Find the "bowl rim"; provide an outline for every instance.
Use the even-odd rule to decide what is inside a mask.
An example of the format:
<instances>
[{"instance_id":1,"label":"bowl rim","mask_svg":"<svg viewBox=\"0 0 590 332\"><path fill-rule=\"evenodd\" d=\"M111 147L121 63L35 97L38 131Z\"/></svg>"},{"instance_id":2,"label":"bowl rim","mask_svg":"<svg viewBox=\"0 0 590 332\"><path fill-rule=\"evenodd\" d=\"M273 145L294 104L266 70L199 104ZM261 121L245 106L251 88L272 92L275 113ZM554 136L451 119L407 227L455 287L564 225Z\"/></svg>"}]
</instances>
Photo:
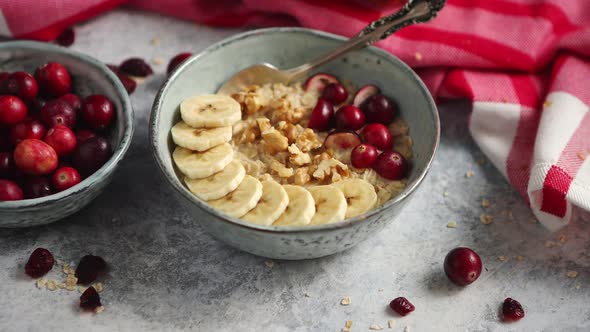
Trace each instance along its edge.
<instances>
[{"instance_id":1,"label":"bowl rim","mask_svg":"<svg viewBox=\"0 0 590 332\"><path fill-rule=\"evenodd\" d=\"M430 116L434 118L435 126L435 142L431 148L427 162L421 173L417 175L416 179L398 195L380 207L369 211L361 215L336 223L322 225L290 226L268 226L249 223L228 215L211 207L174 182L175 174L169 174L160 155L164 153L158 149L156 129L160 119L160 111L162 110L163 98L171 86L188 66L202 57L232 43L263 34L301 33L328 40L345 41L346 37L312 29L297 27L279 27L250 30L222 40L208 47L199 53L192 56L177 67L161 86L156 96L150 113L149 128L149 137L152 153L160 170L166 179L178 193L188 201L196 205L205 212L224 222L258 232L281 234L290 233L320 232L351 227L369 217L378 214L403 201L414 192L421 183L430 169L438 148L440 139L440 121L438 112L435 102L425 85L415 72L406 64L394 55L382 49L372 46L366 47L364 51L373 52L390 62L396 64L412 78L426 97L429 105Z\"/></svg>"},{"instance_id":2,"label":"bowl rim","mask_svg":"<svg viewBox=\"0 0 590 332\"><path fill-rule=\"evenodd\" d=\"M133 137L135 123L134 118L134 113L129 95L123 85L115 74L102 62L94 58L77 51L60 46L47 43L32 41L9 41L0 43L0 51L22 49L44 52L56 53L79 61L97 69L104 74L110 83L114 86L116 94L122 104L124 117L123 120L123 137L110 159L100 168L91 175L76 185L63 191L55 193L51 195L39 198L0 202L0 210L5 211L34 209L40 205L52 204L65 198L73 194L83 191L100 180L113 171L121 160L129 148Z\"/></svg>"}]
</instances>

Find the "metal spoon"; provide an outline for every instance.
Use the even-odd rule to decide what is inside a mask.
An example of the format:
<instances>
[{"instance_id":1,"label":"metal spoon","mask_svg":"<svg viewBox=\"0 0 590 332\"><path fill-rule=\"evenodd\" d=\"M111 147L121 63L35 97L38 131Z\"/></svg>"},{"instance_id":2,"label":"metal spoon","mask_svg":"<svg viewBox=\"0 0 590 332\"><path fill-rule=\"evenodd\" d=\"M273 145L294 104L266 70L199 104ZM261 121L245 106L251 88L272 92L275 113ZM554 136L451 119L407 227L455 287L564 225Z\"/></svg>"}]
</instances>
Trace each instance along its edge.
<instances>
[{"instance_id":1,"label":"metal spoon","mask_svg":"<svg viewBox=\"0 0 590 332\"><path fill-rule=\"evenodd\" d=\"M271 64L265 63L257 64L242 70L229 79L219 88L218 93L231 94L253 84L278 83L288 84L302 78L312 70L350 51L360 49L386 38L397 31L413 24L429 22L444 6L447 0L410 0L407 4L398 12L372 22L356 35L337 48L308 63L290 69L280 70Z\"/></svg>"}]
</instances>

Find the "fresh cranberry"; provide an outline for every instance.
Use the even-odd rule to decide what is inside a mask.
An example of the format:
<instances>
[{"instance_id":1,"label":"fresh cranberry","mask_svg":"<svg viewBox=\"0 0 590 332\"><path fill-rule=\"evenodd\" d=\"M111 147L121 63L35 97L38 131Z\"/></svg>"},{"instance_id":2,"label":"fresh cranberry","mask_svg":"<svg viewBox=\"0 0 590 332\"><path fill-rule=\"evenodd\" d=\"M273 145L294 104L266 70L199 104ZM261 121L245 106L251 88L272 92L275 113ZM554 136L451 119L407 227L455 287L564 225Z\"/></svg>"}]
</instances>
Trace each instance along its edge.
<instances>
[{"instance_id":1,"label":"fresh cranberry","mask_svg":"<svg viewBox=\"0 0 590 332\"><path fill-rule=\"evenodd\" d=\"M95 311L98 307L102 306L99 295L95 288L91 286L84 291L80 297L80 306L83 310L90 311Z\"/></svg>"},{"instance_id":2,"label":"fresh cranberry","mask_svg":"<svg viewBox=\"0 0 590 332\"><path fill-rule=\"evenodd\" d=\"M0 98L0 125L5 125L10 126L18 123L22 121L26 118L28 113L28 109L26 105L22 100L15 96L9 95L2 95Z\"/></svg>"},{"instance_id":3,"label":"fresh cranberry","mask_svg":"<svg viewBox=\"0 0 590 332\"><path fill-rule=\"evenodd\" d=\"M27 103L29 114L34 114L36 115L40 113L42 108L46 105L46 100L39 98L33 98L35 99L28 100Z\"/></svg>"},{"instance_id":4,"label":"fresh cranberry","mask_svg":"<svg viewBox=\"0 0 590 332\"><path fill-rule=\"evenodd\" d=\"M391 149L392 145L392 138L391 134L389 130L385 125L378 123L372 123L365 126L361 132L361 136L364 142L370 144L374 146L378 149L383 151Z\"/></svg>"},{"instance_id":5,"label":"fresh cranberry","mask_svg":"<svg viewBox=\"0 0 590 332\"><path fill-rule=\"evenodd\" d=\"M310 116L308 127L312 129L320 131L324 131L330 128L332 118L334 114L334 110L333 105L329 102L322 99L318 99L317 103L314 108Z\"/></svg>"},{"instance_id":6,"label":"fresh cranberry","mask_svg":"<svg viewBox=\"0 0 590 332\"><path fill-rule=\"evenodd\" d=\"M336 127L340 129L346 129L355 130L359 129L364 126L365 122L365 117L363 112L358 108L351 105L347 105L342 107L335 113Z\"/></svg>"},{"instance_id":7,"label":"fresh cranberry","mask_svg":"<svg viewBox=\"0 0 590 332\"><path fill-rule=\"evenodd\" d=\"M53 148L56 152L58 156L66 156L71 154L75 150L77 143L76 136L72 130L65 126L61 125L57 125L49 130L45 138L45 142Z\"/></svg>"},{"instance_id":8,"label":"fresh cranberry","mask_svg":"<svg viewBox=\"0 0 590 332\"><path fill-rule=\"evenodd\" d=\"M33 278L38 278L48 273L52 268L55 262L54 258L50 251L44 248L36 248L31 254L25 266L25 273Z\"/></svg>"},{"instance_id":9,"label":"fresh cranberry","mask_svg":"<svg viewBox=\"0 0 590 332\"><path fill-rule=\"evenodd\" d=\"M103 258L99 257L101 256L85 255L80 261L76 268L75 275L78 279L78 284L87 284L93 282L97 277L100 273L104 273L106 271L107 265Z\"/></svg>"},{"instance_id":10,"label":"fresh cranberry","mask_svg":"<svg viewBox=\"0 0 590 332\"><path fill-rule=\"evenodd\" d=\"M96 136L97 137L90 138L78 145L73 155L72 160L73 165L83 176L87 176L93 173L100 168L103 164L107 162L112 154L110 145L108 141L102 137Z\"/></svg>"},{"instance_id":11,"label":"fresh cranberry","mask_svg":"<svg viewBox=\"0 0 590 332\"><path fill-rule=\"evenodd\" d=\"M371 97L375 95L380 93L380 89L376 86L372 84L368 84L360 88L355 95L354 95L352 104L358 107L362 107L367 100Z\"/></svg>"},{"instance_id":12,"label":"fresh cranberry","mask_svg":"<svg viewBox=\"0 0 590 332\"><path fill-rule=\"evenodd\" d=\"M54 188L58 191L63 191L81 182L81 177L77 170L71 167L62 167L57 169L53 176L52 180Z\"/></svg>"},{"instance_id":13,"label":"fresh cranberry","mask_svg":"<svg viewBox=\"0 0 590 332\"><path fill-rule=\"evenodd\" d=\"M79 144L93 137L96 137L96 134L93 132L89 130L85 129L79 129L76 133L76 137L78 145Z\"/></svg>"},{"instance_id":14,"label":"fresh cranberry","mask_svg":"<svg viewBox=\"0 0 590 332\"><path fill-rule=\"evenodd\" d=\"M137 86L137 82L133 79L128 76L128 75L121 72L117 72L116 74L126 90L128 94L132 94L135 90Z\"/></svg>"},{"instance_id":15,"label":"fresh cranberry","mask_svg":"<svg viewBox=\"0 0 590 332\"><path fill-rule=\"evenodd\" d=\"M415 310L415 306L411 303L404 297L398 297L391 301L389 307L403 317Z\"/></svg>"},{"instance_id":16,"label":"fresh cranberry","mask_svg":"<svg viewBox=\"0 0 590 332\"><path fill-rule=\"evenodd\" d=\"M167 67L167 75L171 74L174 69L192 55L192 53L184 52L186 53L182 53L178 54L171 59Z\"/></svg>"},{"instance_id":17,"label":"fresh cranberry","mask_svg":"<svg viewBox=\"0 0 590 332\"><path fill-rule=\"evenodd\" d=\"M524 310L521 304L517 301L511 298L505 298L502 308L503 318L506 321L517 321L523 318L525 314Z\"/></svg>"},{"instance_id":18,"label":"fresh cranberry","mask_svg":"<svg viewBox=\"0 0 590 332\"><path fill-rule=\"evenodd\" d=\"M70 27L65 29L64 29L56 39L55 42L60 45L65 47L69 47L70 46L74 43L75 39L75 34L74 30Z\"/></svg>"},{"instance_id":19,"label":"fresh cranberry","mask_svg":"<svg viewBox=\"0 0 590 332\"><path fill-rule=\"evenodd\" d=\"M324 147L328 149L338 150L339 149L351 149L361 143L361 140L357 133L353 131L334 131L328 135L324 141Z\"/></svg>"},{"instance_id":20,"label":"fresh cranberry","mask_svg":"<svg viewBox=\"0 0 590 332\"><path fill-rule=\"evenodd\" d=\"M50 97L59 97L71 91L71 78L69 72L62 64L55 62L50 62L39 67L35 72L35 78L39 86L40 92L42 95Z\"/></svg>"},{"instance_id":21,"label":"fresh cranberry","mask_svg":"<svg viewBox=\"0 0 590 332\"><path fill-rule=\"evenodd\" d=\"M49 128L59 125L63 125L72 128L76 125L76 113L73 107L68 103L64 101L58 99L47 102L45 106L41 109L41 118L44 124Z\"/></svg>"},{"instance_id":22,"label":"fresh cranberry","mask_svg":"<svg viewBox=\"0 0 590 332\"><path fill-rule=\"evenodd\" d=\"M77 95L73 93L69 93L60 97L59 100L60 100L69 104L76 112L79 111L82 105L82 99Z\"/></svg>"},{"instance_id":23,"label":"fresh cranberry","mask_svg":"<svg viewBox=\"0 0 590 332\"><path fill-rule=\"evenodd\" d=\"M323 91L321 96L322 98L331 102L336 105L345 102L348 97L348 93L342 84L338 83L331 83L326 86Z\"/></svg>"},{"instance_id":24,"label":"fresh cranberry","mask_svg":"<svg viewBox=\"0 0 590 332\"><path fill-rule=\"evenodd\" d=\"M10 138L11 144L16 145L22 141L26 139L41 139L45 136L46 130L42 123L38 121L34 120L27 120L29 121L22 122L16 125L11 129L10 134Z\"/></svg>"},{"instance_id":25,"label":"fresh cranberry","mask_svg":"<svg viewBox=\"0 0 590 332\"><path fill-rule=\"evenodd\" d=\"M17 184L13 182L8 180L4 180L0 179L0 201L9 201L22 200L24 197L23 192Z\"/></svg>"},{"instance_id":26,"label":"fresh cranberry","mask_svg":"<svg viewBox=\"0 0 590 332\"><path fill-rule=\"evenodd\" d=\"M93 129L101 131L109 127L115 115L114 107L110 100L103 95L93 95L86 98L81 109L81 115L85 122Z\"/></svg>"},{"instance_id":27,"label":"fresh cranberry","mask_svg":"<svg viewBox=\"0 0 590 332\"><path fill-rule=\"evenodd\" d=\"M373 96L368 99L364 106L365 114L369 123L380 123L386 125L392 122L397 112L396 106L390 99L385 96L381 94L378 94Z\"/></svg>"},{"instance_id":28,"label":"fresh cranberry","mask_svg":"<svg viewBox=\"0 0 590 332\"><path fill-rule=\"evenodd\" d=\"M14 161L12 155L12 153L8 152L0 152L0 178L10 178L13 176L14 170Z\"/></svg>"},{"instance_id":29,"label":"fresh cranberry","mask_svg":"<svg viewBox=\"0 0 590 332\"><path fill-rule=\"evenodd\" d=\"M36 139L25 139L17 145L14 151L14 160L17 167L26 174L35 175L42 175L51 173L56 169L58 161L57 155L54 149L43 141Z\"/></svg>"},{"instance_id":30,"label":"fresh cranberry","mask_svg":"<svg viewBox=\"0 0 590 332\"><path fill-rule=\"evenodd\" d=\"M406 175L408 167L407 161L402 155L395 151L384 151L378 156L377 160L373 166L373 169L381 176L389 180L399 180L403 179Z\"/></svg>"},{"instance_id":31,"label":"fresh cranberry","mask_svg":"<svg viewBox=\"0 0 590 332\"><path fill-rule=\"evenodd\" d=\"M14 95L24 100L28 100L32 99L36 97L38 93L38 86L37 82L34 77L29 74L25 72L19 71L20 72L15 72L10 75L5 83L8 94Z\"/></svg>"},{"instance_id":32,"label":"fresh cranberry","mask_svg":"<svg viewBox=\"0 0 590 332\"><path fill-rule=\"evenodd\" d=\"M34 177L30 177L25 179L23 183L23 187L24 197L27 199L31 199L43 197L51 195L54 193L53 188L51 182L48 178L41 176L36 176Z\"/></svg>"},{"instance_id":33,"label":"fresh cranberry","mask_svg":"<svg viewBox=\"0 0 590 332\"><path fill-rule=\"evenodd\" d=\"M371 167L376 161L378 157L378 153L377 149L373 146L368 144L360 144L353 149L351 153L351 162L354 167L359 169Z\"/></svg>"},{"instance_id":34,"label":"fresh cranberry","mask_svg":"<svg viewBox=\"0 0 590 332\"><path fill-rule=\"evenodd\" d=\"M324 73L315 74L307 79L304 84L305 91L316 91L319 93L323 92L324 88L331 83L339 83L338 79L334 76L330 74Z\"/></svg>"},{"instance_id":35,"label":"fresh cranberry","mask_svg":"<svg viewBox=\"0 0 590 332\"><path fill-rule=\"evenodd\" d=\"M122 62L119 66L119 70L124 73L132 76L141 77L146 77L154 73L149 64L146 63L143 59L139 58L131 58Z\"/></svg>"},{"instance_id":36,"label":"fresh cranberry","mask_svg":"<svg viewBox=\"0 0 590 332\"><path fill-rule=\"evenodd\" d=\"M444 263L444 270L448 278L454 283L461 286L465 286L471 284L480 276L482 269L482 262L478 254L470 248L460 247L450 251L445 258Z\"/></svg>"}]
</instances>

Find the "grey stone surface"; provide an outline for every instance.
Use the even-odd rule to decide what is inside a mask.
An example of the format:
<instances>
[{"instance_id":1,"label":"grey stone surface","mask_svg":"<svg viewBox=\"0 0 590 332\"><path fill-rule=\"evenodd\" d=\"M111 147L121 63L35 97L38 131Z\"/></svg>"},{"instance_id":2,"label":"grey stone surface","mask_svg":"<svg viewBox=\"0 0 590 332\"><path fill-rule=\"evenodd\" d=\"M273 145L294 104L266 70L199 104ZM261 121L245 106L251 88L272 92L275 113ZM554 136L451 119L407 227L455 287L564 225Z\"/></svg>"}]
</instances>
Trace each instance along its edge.
<instances>
[{"instance_id":1,"label":"grey stone surface","mask_svg":"<svg viewBox=\"0 0 590 332\"><path fill-rule=\"evenodd\" d=\"M173 331L339 331L348 319L353 320L353 331L368 331L371 324L386 326L389 319L397 320L396 332L408 326L414 331L578 331L590 329L590 258L588 254L590 230L582 215L566 232L567 242L555 248L545 248L545 240L554 240L557 234L549 234L537 223L533 223L527 206L479 151L468 134L466 123L468 110L465 104L453 103L441 107L443 131L441 147L431 172L413 200L398 219L377 236L344 253L317 260L293 262L276 262L271 269L264 264L265 259L234 250L212 239L199 228L172 198L171 190L160 176L148 148L147 133L148 114L154 94L164 77L165 64L155 66L157 74L140 86L132 98L136 113L137 129L132 148L110 187L83 211L61 222L42 227L0 231L0 331ZM161 57L166 60L180 51L196 51L238 31L213 29L150 14L118 10L78 27L75 48L107 62L117 62L134 55L150 59ZM105 257L112 267L101 297L106 310L99 315L81 314L77 308L79 292L38 290L22 270L29 253L36 247L46 247L62 260L74 263L84 254L91 253ZM450 284L442 271L442 262L449 249L460 245L472 247L482 256L485 269L479 281L463 290ZM497 317L501 302L509 295L524 304L527 317L517 324L502 324ZM404 318L391 313L387 306L391 298L405 295L417 306L416 312ZM480 224L479 215L486 212L496 216L492 225ZM486 209L481 208L481 198L489 198L493 205ZM340 299L351 296L352 305L340 306ZM578 271L578 278L566 278L566 270ZM160 46L150 45L150 38L161 37ZM445 228L451 219L459 224L456 229ZM506 210L513 211L513 221L501 214ZM48 277L64 278L54 270ZM470 178L464 176L470 169L476 174ZM499 254L508 257L505 262L498 261Z\"/></svg>"}]
</instances>

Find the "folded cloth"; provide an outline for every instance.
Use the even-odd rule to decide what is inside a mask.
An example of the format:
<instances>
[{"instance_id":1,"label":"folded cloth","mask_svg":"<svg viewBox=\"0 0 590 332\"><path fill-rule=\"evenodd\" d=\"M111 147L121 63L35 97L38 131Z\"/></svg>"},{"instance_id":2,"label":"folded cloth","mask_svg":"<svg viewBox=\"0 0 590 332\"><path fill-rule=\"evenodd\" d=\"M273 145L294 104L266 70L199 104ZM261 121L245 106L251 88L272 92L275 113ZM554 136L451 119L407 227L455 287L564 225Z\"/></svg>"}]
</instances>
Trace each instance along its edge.
<instances>
[{"instance_id":1,"label":"folded cloth","mask_svg":"<svg viewBox=\"0 0 590 332\"><path fill-rule=\"evenodd\" d=\"M435 97L442 98L469 98L474 104L468 127L477 144L528 203L541 223L553 231L569 224L575 206L590 211L590 36L590 7L587 0L449 0L434 22L405 29L376 45L399 57L416 69ZM399 1L265 0L57 0L51 1L15 0L0 0L0 34L22 38L52 39L61 29L125 2L139 8L218 26L244 26L299 25L347 36L353 36L370 21L393 12L403 4Z\"/></svg>"}]
</instances>

